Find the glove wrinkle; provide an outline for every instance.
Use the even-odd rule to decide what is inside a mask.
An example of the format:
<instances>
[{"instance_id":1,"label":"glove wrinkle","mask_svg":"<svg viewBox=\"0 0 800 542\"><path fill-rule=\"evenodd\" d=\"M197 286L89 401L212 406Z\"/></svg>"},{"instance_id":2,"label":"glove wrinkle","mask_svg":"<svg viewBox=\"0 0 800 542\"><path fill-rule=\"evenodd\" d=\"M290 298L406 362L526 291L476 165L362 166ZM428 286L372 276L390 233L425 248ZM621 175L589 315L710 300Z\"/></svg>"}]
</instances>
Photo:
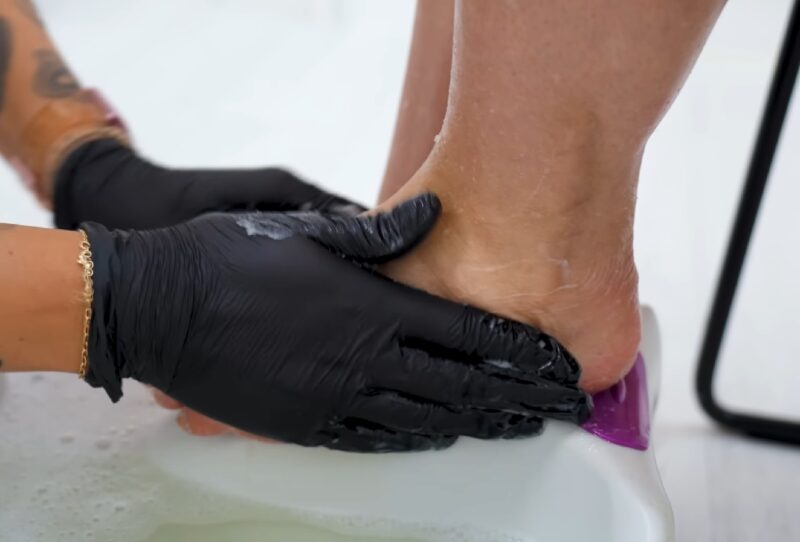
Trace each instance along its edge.
<instances>
[{"instance_id":1,"label":"glove wrinkle","mask_svg":"<svg viewBox=\"0 0 800 542\"><path fill-rule=\"evenodd\" d=\"M539 433L543 416L580 423L592 408L589 398L571 382L578 369L566 360L570 355L542 332L405 286L363 269L353 262L371 262L410 249L426 235L442 208L434 195L424 194L382 215L346 217L318 213L249 213L242 215L211 213L179 225L145 231L111 231L96 223L83 224L96 258L96 285L90 339L88 383L105 389L114 402L122 395L122 378L130 377L157 387L188 407L252 434L302 445L372 453L442 449L452 445L460 435L484 439L515 438Z\"/></svg>"}]
</instances>

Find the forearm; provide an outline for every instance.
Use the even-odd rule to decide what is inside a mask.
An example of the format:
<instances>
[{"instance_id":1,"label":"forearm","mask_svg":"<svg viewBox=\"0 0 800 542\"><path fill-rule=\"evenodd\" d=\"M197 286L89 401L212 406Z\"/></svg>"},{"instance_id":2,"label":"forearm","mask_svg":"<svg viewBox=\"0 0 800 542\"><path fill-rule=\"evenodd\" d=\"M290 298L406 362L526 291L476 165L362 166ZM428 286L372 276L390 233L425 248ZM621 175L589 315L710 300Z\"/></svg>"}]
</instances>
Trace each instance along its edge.
<instances>
[{"instance_id":1,"label":"forearm","mask_svg":"<svg viewBox=\"0 0 800 542\"><path fill-rule=\"evenodd\" d=\"M79 84L60 56L42 23L32 3L27 0L0 0L0 105L0 114L3 118L3 127L12 139L18 139L22 131L34 115L53 99L69 97L79 91Z\"/></svg>"},{"instance_id":2,"label":"forearm","mask_svg":"<svg viewBox=\"0 0 800 542\"><path fill-rule=\"evenodd\" d=\"M81 359L85 307L83 272L77 261L82 238L80 233L0 224L0 371L47 371L78 372Z\"/></svg>"},{"instance_id":3,"label":"forearm","mask_svg":"<svg viewBox=\"0 0 800 542\"><path fill-rule=\"evenodd\" d=\"M109 121L108 111L91 91L82 88L59 53L29 0L0 0L0 151L20 173L45 206L51 206L53 176L66 155L83 142L101 137L111 137L127 142L124 132Z\"/></svg>"}]
</instances>

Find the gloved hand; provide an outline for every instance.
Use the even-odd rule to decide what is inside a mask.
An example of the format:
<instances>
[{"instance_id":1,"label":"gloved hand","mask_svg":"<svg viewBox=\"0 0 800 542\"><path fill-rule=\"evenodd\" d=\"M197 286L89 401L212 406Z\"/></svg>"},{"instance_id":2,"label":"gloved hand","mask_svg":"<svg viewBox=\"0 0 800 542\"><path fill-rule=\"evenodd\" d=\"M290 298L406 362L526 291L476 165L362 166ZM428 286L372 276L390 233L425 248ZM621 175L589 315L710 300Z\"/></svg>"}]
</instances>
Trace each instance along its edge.
<instances>
[{"instance_id":1,"label":"gloved hand","mask_svg":"<svg viewBox=\"0 0 800 542\"><path fill-rule=\"evenodd\" d=\"M85 143L71 152L56 174L53 205L56 226L72 230L82 221L97 221L110 228L132 229L149 229L174 225L211 211L230 211L265 210L284 211L315 210L353 216L365 211L364 207L304 182L289 172L278 168L223 170L204 170L172 169L155 165L139 156L136 152L115 139L99 139ZM217 434L230 431L229 427L183 407L179 419L183 421L182 426L194 434ZM163 406L179 409L180 404L156 393L156 400Z\"/></svg>"},{"instance_id":2,"label":"gloved hand","mask_svg":"<svg viewBox=\"0 0 800 542\"><path fill-rule=\"evenodd\" d=\"M403 286L371 271L368 267L397 257L414 246L433 226L440 209L436 196L424 195L404 203L386 215L341 217L310 213L261 213L208 215L174 227L146 232L110 231L96 224L82 224L90 239L94 263L94 313L90 334L88 383L104 387L115 402L121 395L121 378L130 377L152 385L192 408L251 433L303 445L373 452L432 449L448 446L460 435L488 438L527 436L541 431L542 415L581 423L589 414L591 401L577 386L580 366L555 340L537 330Z\"/></svg>"},{"instance_id":3,"label":"gloved hand","mask_svg":"<svg viewBox=\"0 0 800 542\"><path fill-rule=\"evenodd\" d=\"M55 180L53 205L56 227L73 230L82 221L98 222L110 228L133 229L150 229L175 225L205 213L217 211L283 211L314 210L351 216L364 211L363 207L304 182L289 172L278 168L226 170L201 170L171 169L158 166L142 158L133 150L113 139L99 139L83 144L70 154L58 170Z\"/></svg>"}]
</instances>

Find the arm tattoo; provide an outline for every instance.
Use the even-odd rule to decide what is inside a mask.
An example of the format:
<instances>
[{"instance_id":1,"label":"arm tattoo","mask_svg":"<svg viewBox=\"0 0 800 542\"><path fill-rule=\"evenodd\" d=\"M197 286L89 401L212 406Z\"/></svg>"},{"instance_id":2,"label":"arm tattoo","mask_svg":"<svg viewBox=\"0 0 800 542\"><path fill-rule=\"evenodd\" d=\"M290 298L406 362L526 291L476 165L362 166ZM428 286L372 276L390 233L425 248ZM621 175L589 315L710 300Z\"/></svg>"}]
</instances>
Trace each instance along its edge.
<instances>
[{"instance_id":1,"label":"arm tattoo","mask_svg":"<svg viewBox=\"0 0 800 542\"><path fill-rule=\"evenodd\" d=\"M34 52L38 65L34 76L33 87L35 92L42 96L50 98L62 98L72 95L80 89L79 84L56 52L52 50L39 49Z\"/></svg>"},{"instance_id":2,"label":"arm tattoo","mask_svg":"<svg viewBox=\"0 0 800 542\"><path fill-rule=\"evenodd\" d=\"M0 113L3 108L8 73L10 65L11 51L11 34L10 27L5 17L0 17Z\"/></svg>"},{"instance_id":3,"label":"arm tattoo","mask_svg":"<svg viewBox=\"0 0 800 542\"><path fill-rule=\"evenodd\" d=\"M32 21L39 26L42 27L44 26L43 22L37 10L31 1L32 0L16 0L16 4L19 9Z\"/></svg>"}]
</instances>

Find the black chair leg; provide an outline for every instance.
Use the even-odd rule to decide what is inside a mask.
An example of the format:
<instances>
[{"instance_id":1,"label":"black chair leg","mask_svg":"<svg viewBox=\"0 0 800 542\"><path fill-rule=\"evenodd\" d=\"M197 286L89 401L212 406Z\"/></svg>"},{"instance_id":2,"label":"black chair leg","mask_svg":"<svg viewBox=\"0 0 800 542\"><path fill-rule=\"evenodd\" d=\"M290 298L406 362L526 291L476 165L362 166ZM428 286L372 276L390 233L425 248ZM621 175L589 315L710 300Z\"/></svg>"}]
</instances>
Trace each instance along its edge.
<instances>
[{"instance_id":1,"label":"black chair leg","mask_svg":"<svg viewBox=\"0 0 800 542\"><path fill-rule=\"evenodd\" d=\"M713 395L713 378L723 337L758 213L797 77L800 64L800 0L796 0L792 12L782 47L755 145L718 285L707 326L696 375L696 390L703 409L720 424L753 436L791 443L800 444L800 423L727 410L720 405Z\"/></svg>"}]
</instances>

